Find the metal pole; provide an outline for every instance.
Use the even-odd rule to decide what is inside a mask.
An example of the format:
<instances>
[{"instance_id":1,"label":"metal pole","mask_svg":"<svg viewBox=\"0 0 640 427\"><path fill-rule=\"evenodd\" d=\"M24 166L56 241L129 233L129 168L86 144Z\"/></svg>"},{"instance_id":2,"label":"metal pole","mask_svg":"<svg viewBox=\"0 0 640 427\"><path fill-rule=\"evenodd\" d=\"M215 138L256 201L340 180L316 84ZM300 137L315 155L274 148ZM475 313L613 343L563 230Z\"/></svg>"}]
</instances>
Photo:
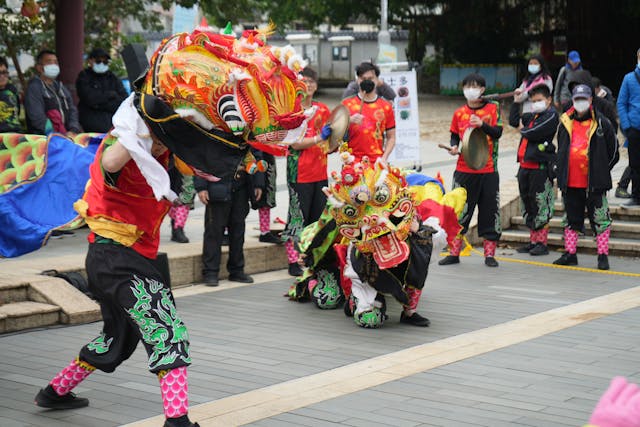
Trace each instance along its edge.
<instances>
[{"instance_id":1,"label":"metal pole","mask_svg":"<svg viewBox=\"0 0 640 427\"><path fill-rule=\"evenodd\" d=\"M388 0L381 0L381 20L380 31L378 37L379 48L383 44L390 44L390 35L388 31Z\"/></svg>"}]
</instances>

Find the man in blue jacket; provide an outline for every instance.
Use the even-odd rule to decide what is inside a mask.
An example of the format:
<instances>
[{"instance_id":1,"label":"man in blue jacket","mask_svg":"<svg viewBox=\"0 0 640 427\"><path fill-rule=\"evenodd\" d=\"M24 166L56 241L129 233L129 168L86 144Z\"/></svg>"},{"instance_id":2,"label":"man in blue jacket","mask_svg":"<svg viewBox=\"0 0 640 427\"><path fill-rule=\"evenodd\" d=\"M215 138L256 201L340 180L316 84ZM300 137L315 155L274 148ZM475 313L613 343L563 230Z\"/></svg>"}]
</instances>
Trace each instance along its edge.
<instances>
[{"instance_id":1,"label":"man in blue jacket","mask_svg":"<svg viewBox=\"0 0 640 427\"><path fill-rule=\"evenodd\" d=\"M636 206L640 205L640 49L637 50L637 58L638 64L633 71L625 75L619 93L617 104L621 130L628 140L628 148L629 166L631 170L631 175L632 187L631 198L624 206Z\"/></svg>"}]
</instances>

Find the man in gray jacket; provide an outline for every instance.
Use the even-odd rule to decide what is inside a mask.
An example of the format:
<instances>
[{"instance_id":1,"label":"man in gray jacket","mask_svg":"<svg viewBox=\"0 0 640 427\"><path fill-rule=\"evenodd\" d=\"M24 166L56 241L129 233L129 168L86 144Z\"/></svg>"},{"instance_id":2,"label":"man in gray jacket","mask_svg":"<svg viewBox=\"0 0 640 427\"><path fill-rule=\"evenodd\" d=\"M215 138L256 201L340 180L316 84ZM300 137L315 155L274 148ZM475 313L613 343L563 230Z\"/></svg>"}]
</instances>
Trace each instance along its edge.
<instances>
[{"instance_id":1,"label":"man in gray jacket","mask_svg":"<svg viewBox=\"0 0 640 427\"><path fill-rule=\"evenodd\" d=\"M575 50L569 52L567 56L567 63L560 70L554 88L554 104L558 112L564 110L564 105L570 102L572 98L571 91L568 84L573 80L573 74L577 71L583 69L581 59L579 53Z\"/></svg>"},{"instance_id":2,"label":"man in gray jacket","mask_svg":"<svg viewBox=\"0 0 640 427\"><path fill-rule=\"evenodd\" d=\"M60 71L55 51L43 50L37 55L35 69L38 75L30 80L26 90L24 103L28 133L34 134L47 135L54 132L73 137L82 130L78 120L78 112L68 89L60 82L56 80Z\"/></svg>"}]
</instances>

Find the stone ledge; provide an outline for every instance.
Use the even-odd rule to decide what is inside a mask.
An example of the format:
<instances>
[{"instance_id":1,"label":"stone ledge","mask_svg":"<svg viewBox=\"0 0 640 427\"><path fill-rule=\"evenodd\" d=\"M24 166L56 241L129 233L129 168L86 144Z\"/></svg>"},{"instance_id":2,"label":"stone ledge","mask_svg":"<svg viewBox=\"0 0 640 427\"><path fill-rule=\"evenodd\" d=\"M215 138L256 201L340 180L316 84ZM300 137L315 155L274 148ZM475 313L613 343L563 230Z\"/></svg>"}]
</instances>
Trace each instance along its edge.
<instances>
[{"instance_id":1,"label":"stone ledge","mask_svg":"<svg viewBox=\"0 0 640 427\"><path fill-rule=\"evenodd\" d=\"M34 275L35 277L30 281L29 298L33 301L44 303L52 304L60 308L61 312L60 317L60 322L71 324L83 323L100 320L101 317L99 305L63 279L54 277L38 275Z\"/></svg>"}]
</instances>

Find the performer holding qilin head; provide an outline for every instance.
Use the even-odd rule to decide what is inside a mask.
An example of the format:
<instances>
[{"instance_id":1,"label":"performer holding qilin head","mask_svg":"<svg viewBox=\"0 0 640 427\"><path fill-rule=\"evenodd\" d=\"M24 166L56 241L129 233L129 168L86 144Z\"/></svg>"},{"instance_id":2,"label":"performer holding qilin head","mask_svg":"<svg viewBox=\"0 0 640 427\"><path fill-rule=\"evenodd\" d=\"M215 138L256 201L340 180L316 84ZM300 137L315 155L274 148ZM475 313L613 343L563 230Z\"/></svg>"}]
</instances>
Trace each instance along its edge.
<instances>
[{"instance_id":1,"label":"performer holding qilin head","mask_svg":"<svg viewBox=\"0 0 640 427\"><path fill-rule=\"evenodd\" d=\"M91 229L86 266L90 290L100 303L104 324L102 334L81 349L79 356L58 374L36 396L36 405L54 409L68 409L88 406L88 399L74 396L71 390L96 369L111 373L133 353L138 342L142 341L148 355L148 369L159 377L167 427L198 426L188 419L188 391L187 368L191 362L187 329L178 314L170 288L152 262L157 257L160 225L177 196L171 189L167 168L171 151L181 172L195 174L211 181L222 180L236 173L241 164L255 163L255 158L248 153L247 141L256 138L264 148L295 138L305 129L297 129L305 121L299 98L304 84L296 78L302 60L280 50L271 51L258 31L250 32L238 40L231 34L196 33L178 34L164 41L151 59L149 72L135 83L136 91L121 104L113 119L114 128L106 135L90 168L90 181L84 197L74 205Z\"/></svg>"}]
</instances>

